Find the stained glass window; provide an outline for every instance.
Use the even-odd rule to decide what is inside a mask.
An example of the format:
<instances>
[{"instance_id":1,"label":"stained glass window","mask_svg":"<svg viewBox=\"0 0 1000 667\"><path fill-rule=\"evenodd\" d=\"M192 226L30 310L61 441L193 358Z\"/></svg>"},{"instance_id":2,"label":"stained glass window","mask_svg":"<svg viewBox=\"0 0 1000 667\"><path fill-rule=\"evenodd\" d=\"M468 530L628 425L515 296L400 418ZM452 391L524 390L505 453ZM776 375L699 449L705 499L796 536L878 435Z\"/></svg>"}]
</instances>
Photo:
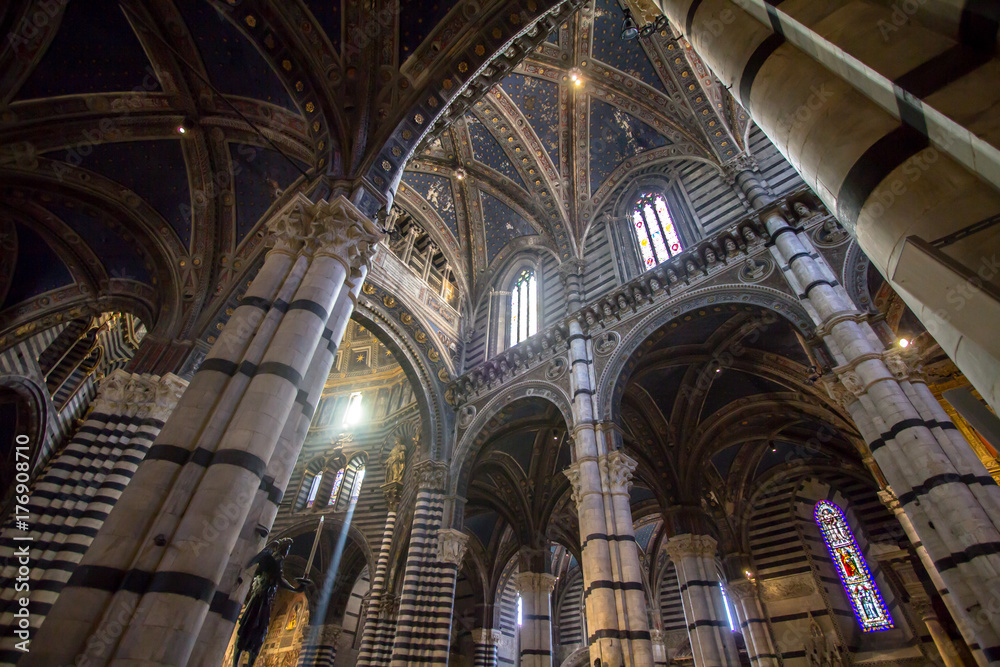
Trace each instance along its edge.
<instances>
[{"instance_id":1,"label":"stained glass window","mask_svg":"<svg viewBox=\"0 0 1000 667\"><path fill-rule=\"evenodd\" d=\"M342 484L345 471L342 467L337 473L335 478L328 505L333 506L336 502L338 493Z\"/></svg>"},{"instance_id":2,"label":"stained glass window","mask_svg":"<svg viewBox=\"0 0 1000 667\"><path fill-rule=\"evenodd\" d=\"M645 270L649 269L680 253L684 249L667 206L665 198L660 194L646 192L638 197L632 211L632 222Z\"/></svg>"},{"instance_id":3,"label":"stained glass window","mask_svg":"<svg viewBox=\"0 0 1000 667\"><path fill-rule=\"evenodd\" d=\"M861 627L864 632L883 631L893 628L892 619L872 578L863 555L840 508L835 504L828 501L819 501L815 508L815 518L822 534Z\"/></svg>"},{"instance_id":4,"label":"stained glass window","mask_svg":"<svg viewBox=\"0 0 1000 667\"><path fill-rule=\"evenodd\" d=\"M535 334L537 330L537 294L535 274L529 270L523 270L511 287L510 314L510 346L515 345Z\"/></svg>"},{"instance_id":5,"label":"stained glass window","mask_svg":"<svg viewBox=\"0 0 1000 667\"><path fill-rule=\"evenodd\" d=\"M306 505L307 508L311 508L315 502L323 476L322 471L313 477L310 484L309 491L307 496Z\"/></svg>"}]
</instances>

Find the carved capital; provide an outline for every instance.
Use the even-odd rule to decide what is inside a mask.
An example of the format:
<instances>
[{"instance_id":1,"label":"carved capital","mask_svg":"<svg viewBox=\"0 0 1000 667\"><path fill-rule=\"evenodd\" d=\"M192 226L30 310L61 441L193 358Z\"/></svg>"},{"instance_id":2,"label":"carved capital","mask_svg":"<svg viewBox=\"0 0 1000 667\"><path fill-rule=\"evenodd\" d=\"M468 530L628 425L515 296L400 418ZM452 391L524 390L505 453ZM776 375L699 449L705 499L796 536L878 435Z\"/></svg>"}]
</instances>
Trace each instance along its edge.
<instances>
[{"instance_id":1,"label":"carved capital","mask_svg":"<svg viewBox=\"0 0 1000 667\"><path fill-rule=\"evenodd\" d=\"M468 536L461 531L453 529L440 529L437 534L438 539L437 550L437 557L439 562L451 563L457 566L461 564L467 548Z\"/></svg>"},{"instance_id":2,"label":"carved capital","mask_svg":"<svg viewBox=\"0 0 1000 667\"><path fill-rule=\"evenodd\" d=\"M672 537L666 542L666 550L671 559L676 561L688 557L714 557L717 549L717 541L710 536L706 535L685 534Z\"/></svg>"},{"instance_id":3,"label":"carved capital","mask_svg":"<svg viewBox=\"0 0 1000 667\"><path fill-rule=\"evenodd\" d=\"M128 386L133 375L121 369L116 369L105 377L99 386L97 395L93 403L93 412L98 414L121 415L125 407Z\"/></svg>"},{"instance_id":4,"label":"carved capital","mask_svg":"<svg viewBox=\"0 0 1000 667\"><path fill-rule=\"evenodd\" d=\"M572 502L578 507L581 496L580 462L571 464L562 472L570 481L572 488Z\"/></svg>"},{"instance_id":5,"label":"carved capital","mask_svg":"<svg viewBox=\"0 0 1000 667\"><path fill-rule=\"evenodd\" d=\"M388 511L393 513L397 512L402 493L403 485L401 482L390 482L381 486L384 498L388 506Z\"/></svg>"},{"instance_id":6,"label":"carved capital","mask_svg":"<svg viewBox=\"0 0 1000 667\"><path fill-rule=\"evenodd\" d=\"M632 486L633 475L638 463L619 450L615 450L601 457L599 464L603 475L607 477L610 493L615 494L621 494L628 495L629 491Z\"/></svg>"},{"instance_id":7,"label":"carved capital","mask_svg":"<svg viewBox=\"0 0 1000 667\"><path fill-rule=\"evenodd\" d=\"M478 628L471 632L474 642L478 645L496 646L499 642L503 634L499 630Z\"/></svg>"},{"instance_id":8,"label":"carved capital","mask_svg":"<svg viewBox=\"0 0 1000 667\"><path fill-rule=\"evenodd\" d=\"M727 590L733 598L738 600L753 599L757 594L757 584L749 580L736 580L727 583Z\"/></svg>"},{"instance_id":9,"label":"carved capital","mask_svg":"<svg viewBox=\"0 0 1000 667\"><path fill-rule=\"evenodd\" d=\"M741 153L722 165L724 179L731 184L734 184L737 175L742 172L749 171L759 171L759 166L753 156L747 153Z\"/></svg>"},{"instance_id":10,"label":"carved capital","mask_svg":"<svg viewBox=\"0 0 1000 667\"><path fill-rule=\"evenodd\" d=\"M273 252L284 253L294 255L300 251L305 241L310 217L309 210L312 202L300 192L284 206L266 224L267 234L265 245L271 248Z\"/></svg>"},{"instance_id":11,"label":"carved capital","mask_svg":"<svg viewBox=\"0 0 1000 667\"><path fill-rule=\"evenodd\" d=\"M653 628L654 629L650 629L650 638L653 644L662 644L664 640L664 632L661 630Z\"/></svg>"},{"instance_id":12,"label":"carved capital","mask_svg":"<svg viewBox=\"0 0 1000 667\"><path fill-rule=\"evenodd\" d=\"M318 644L325 646L335 646L343 632L343 627L339 625L334 625L324 625L320 627L320 631L318 639Z\"/></svg>"},{"instance_id":13,"label":"carved capital","mask_svg":"<svg viewBox=\"0 0 1000 667\"><path fill-rule=\"evenodd\" d=\"M529 572L521 572L513 577L517 591L523 595L532 594L549 594L553 589L556 581L556 577L550 574Z\"/></svg>"},{"instance_id":14,"label":"carved capital","mask_svg":"<svg viewBox=\"0 0 1000 667\"><path fill-rule=\"evenodd\" d=\"M189 383L171 372L159 378L155 385L152 400L148 407L148 417L161 421L165 421L173 411Z\"/></svg>"},{"instance_id":15,"label":"carved capital","mask_svg":"<svg viewBox=\"0 0 1000 667\"><path fill-rule=\"evenodd\" d=\"M309 233L310 241L315 244L317 254L328 255L341 261L348 267L352 274L363 265L369 264L376 244L381 240L382 234L372 221L345 197L340 195L332 202L321 200L315 203L310 211Z\"/></svg>"},{"instance_id":16,"label":"carved capital","mask_svg":"<svg viewBox=\"0 0 1000 667\"><path fill-rule=\"evenodd\" d=\"M447 465L438 461L426 460L415 465L413 469L414 473L414 478L419 490L443 491L446 486L448 471Z\"/></svg>"}]
</instances>

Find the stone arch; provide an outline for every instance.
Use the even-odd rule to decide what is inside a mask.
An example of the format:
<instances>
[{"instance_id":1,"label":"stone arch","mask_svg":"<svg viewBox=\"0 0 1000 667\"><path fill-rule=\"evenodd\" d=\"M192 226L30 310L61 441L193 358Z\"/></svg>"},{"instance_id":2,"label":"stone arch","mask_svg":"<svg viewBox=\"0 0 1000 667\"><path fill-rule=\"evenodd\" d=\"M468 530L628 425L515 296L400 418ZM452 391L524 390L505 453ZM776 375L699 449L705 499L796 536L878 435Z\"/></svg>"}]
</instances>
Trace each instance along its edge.
<instances>
[{"instance_id":1,"label":"stone arch","mask_svg":"<svg viewBox=\"0 0 1000 667\"><path fill-rule=\"evenodd\" d=\"M476 456L491 434L487 425L502 408L519 400L526 399L538 399L554 405L560 412L568 428L574 423L571 400L563 388L551 383L535 380L528 380L513 384L505 391L496 394L479 410L456 444L455 448L448 457L450 461L450 493L456 493L463 475L467 475Z\"/></svg>"},{"instance_id":2,"label":"stone arch","mask_svg":"<svg viewBox=\"0 0 1000 667\"><path fill-rule=\"evenodd\" d=\"M589 665L590 655L590 650L589 646L585 646L574 651L561 663L561 667L584 667Z\"/></svg>"},{"instance_id":3,"label":"stone arch","mask_svg":"<svg viewBox=\"0 0 1000 667\"><path fill-rule=\"evenodd\" d=\"M439 348L436 333L411 314L416 312L403 299L372 283L367 283L357 302L352 318L359 322L393 353L411 384L421 413L423 457L439 460L444 456L446 434L450 433L453 420L452 411L446 404L446 383L452 379L444 360L445 354ZM410 324L404 324L403 314L410 318Z\"/></svg>"},{"instance_id":4,"label":"stone arch","mask_svg":"<svg viewBox=\"0 0 1000 667\"><path fill-rule=\"evenodd\" d=\"M604 421L618 418L621 396L630 374L625 371L627 363L645 340L661 327L685 313L697 308L728 304L752 305L771 312L797 329L807 338L812 335L812 322L808 314L801 304L790 296L777 290L757 285L734 285L704 288L666 301L658 308L644 318L623 335L621 341L601 373L597 383L597 406Z\"/></svg>"}]
</instances>

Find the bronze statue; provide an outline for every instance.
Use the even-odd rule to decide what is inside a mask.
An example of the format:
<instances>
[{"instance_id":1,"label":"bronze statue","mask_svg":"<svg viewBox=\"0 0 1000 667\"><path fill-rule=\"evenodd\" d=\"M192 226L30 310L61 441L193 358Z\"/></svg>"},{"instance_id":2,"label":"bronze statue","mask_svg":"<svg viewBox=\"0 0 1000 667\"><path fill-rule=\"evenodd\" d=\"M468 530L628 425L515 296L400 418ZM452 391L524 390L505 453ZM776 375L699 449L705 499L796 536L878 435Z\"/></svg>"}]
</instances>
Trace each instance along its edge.
<instances>
[{"instance_id":1,"label":"bronze statue","mask_svg":"<svg viewBox=\"0 0 1000 667\"><path fill-rule=\"evenodd\" d=\"M268 545L249 562L247 566L257 565L251 586L248 600L239 618L233 666L238 667L240 658L244 651L250 654L247 667L253 667L258 654L264 643L267 634L274 599L279 586L294 592L301 592L310 581L306 578L298 578L299 587L292 586L284 578L282 570L283 562L292 544L291 538L283 538Z\"/></svg>"},{"instance_id":2,"label":"bronze statue","mask_svg":"<svg viewBox=\"0 0 1000 667\"><path fill-rule=\"evenodd\" d=\"M397 434L395 439L396 443L392 449L386 462L385 469L385 478L386 484L402 482L405 469L406 449L404 442L404 436L401 434Z\"/></svg>"}]
</instances>

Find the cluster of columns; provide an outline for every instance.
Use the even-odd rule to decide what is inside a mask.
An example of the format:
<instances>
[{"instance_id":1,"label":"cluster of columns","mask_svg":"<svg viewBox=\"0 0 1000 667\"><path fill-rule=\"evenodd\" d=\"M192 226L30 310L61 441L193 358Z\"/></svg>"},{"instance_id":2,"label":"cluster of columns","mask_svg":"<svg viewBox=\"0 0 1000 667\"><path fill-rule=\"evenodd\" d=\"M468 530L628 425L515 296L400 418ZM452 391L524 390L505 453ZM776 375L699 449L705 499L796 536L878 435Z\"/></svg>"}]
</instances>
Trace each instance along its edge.
<instances>
[{"instance_id":1,"label":"cluster of columns","mask_svg":"<svg viewBox=\"0 0 1000 667\"><path fill-rule=\"evenodd\" d=\"M666 543L666 550L675 566L694 660L697 667L718 667L740 664L735 643L728 625L726 610L716 562L717 541L708 535L681 534L672 536Z\"/></svg>"},{"instance_id":2,"label":"cluster of columns","mask_svg":"<svg viewBox=\"0 0 1000 667\"><path fill-rule=\"evenodd\" d=\"M91 665L122 663L150 665L211 664L221 661L250 578L239 576L249 558L263 545L354 303L374 243L379 239L375 226L345 198L314 203L299 194L268 223L271 247L263 266L156 439L138 470L65 587L21 665L70 664L82 657Z\"/></svg>"},{"instance_id":3,"label":"cluster of columns","mask_svg":"<svg viewBox=\"0 0 1000 667\"><path fill-rule=\"evenodd\" d=\"M32 594L28 608L30 633L34 635L43 622L66 581L91 544L100 527L128 484L188 383L173 374L161 376L129 373L118 368L108 375L100 385L90 411L69 442L47 466L38 479L25 507L29 515L27 531L21 530L12 518L4 527L0 545L11 554L27 544ZM16 662L22 655L14 646L21 639L12 632L18 624L11 601L20 596L14 581L20 576L18 559L13 559L0 573L0 599L5 609L0 621L0 662ZM31 541L19 541L27 535Z\"/></svg>"},{"instance_id":4,"label":"cluster of columns","mask_svg":"<svg viewBox=\"0 0 1000 667\"><path fill-rule=\"evenodd\" d=\"M757 183L756 176L748 172L738 181L764 220L785 277L803 300L836 364L829 387L832 396L843 404L868 444L877 477L883 479L902 507L899 517L933 581L980 664L1000 664L1000 577L1000 489L901 350L885 350L864 314L859 311L836 280L835 272L827 265L805 234L792 227Z\"/></svg>"},{"instance_id":5,"label":"cluster of columns","mask_svg":"<svg viewBox=\"0 0 1000 667\"><path fill-rule=\"evenodd\" d=\"M497 655L498 645L501 640L502 635L499 630L487 629L480 628L473 631L472 635L475 646L474 653L474 667L496 667L497 663Z\"/></svg>"},{"instance_id":6,"label":"cluster of columns","mask_svg":"<svg viewBox=\"0 0 1000 667\"><path fill-rule=\"evenodd\" d=\"M997 65L997 3L932 0L914 5L930 23L911 21L895 2L780 3L769 0L654 0L727 88L731 89L752 118L854 236L862 249L992 407L1000 410L1000 343L993 324L1000 318L1000 275L996 263L1000 250L995 223L1000 212L1000 149L985 127L997 121L1000 108L988 100ZM980 105L967 103L972 90L983 97Z\"/></svg>"},{"instance_id":7,"label":"cluster of columns","mask_svg":"<svg viewBox=\"0 0 1000 667\"><path fill-rule=\"evenodd\" d=\"M428 460L414 466L412 478L416 491L402 586L398 596L399 603L389 665L393 667L447 663L451 644L452 611L458 571L465 554L468 536L461 531L443 526L447 465Z\"/></svg>"},{"instance_id":8,"label":"cluster of columns","mask_svg":"<svg viewBox=\"0 0 1000 667\"><path fill-rule=\"evenodd\" d=\"M600 660L601 667L652 667L654 661L638 547L635 541L629 493L633 473L638 463L621 452L621 435L614 425L597 422L595 400L596 370L594 364L594 343L576 319L570 319L568 339L573 423L571 433L574 450L574 462L564 472L571 482L579 519L585 607L587 614L591 665ZM568 311L573 312L583 305L583 263L569 261L561 275L566 290Z\"/></svg>"},{"instance_id":9,"label":"cluster of columns","mask_svg":"<svg viewBox=\"0 0 1000 667\"><path fill-rule=\"evenodd\" d=\"M515 584L521 600L521 615L522 623L519 634L520 640L519 654L521 667L550 667L552 663L552 637L550 596L555 584L556 578L549 573L528 571L515 574Z\"/></svg>"}]
</instances>

